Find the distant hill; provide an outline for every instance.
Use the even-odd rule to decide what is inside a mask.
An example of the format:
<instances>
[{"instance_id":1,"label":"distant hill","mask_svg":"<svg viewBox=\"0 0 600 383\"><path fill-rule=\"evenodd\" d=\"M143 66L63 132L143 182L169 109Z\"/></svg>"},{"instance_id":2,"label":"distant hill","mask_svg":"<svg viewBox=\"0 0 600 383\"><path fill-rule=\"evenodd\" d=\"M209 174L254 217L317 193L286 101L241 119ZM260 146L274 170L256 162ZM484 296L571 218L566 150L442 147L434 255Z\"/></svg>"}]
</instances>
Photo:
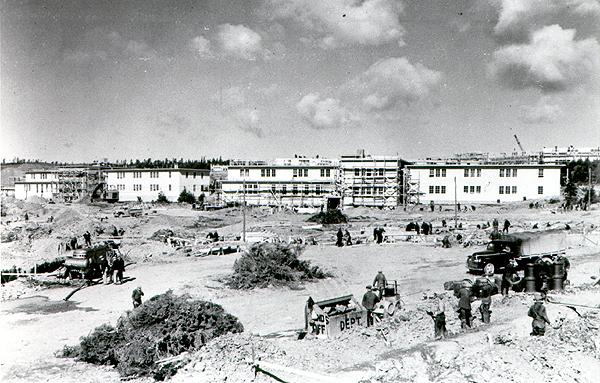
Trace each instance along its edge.
<instances>
[{"instance_id":1,"label":"distant hill","mask_svg":"<svg viewBox=\"0 0 600 383\"><path fill-rule=\"evenodd\" d=\"M10 187L14 186L15 180L19 178L24 178L25 172L33 170L40 170L55 169L59 166L48 163L41 162L39 163L24 163L16 164L12 163L0 165L1 177L0 179L2 187Z\"/></svg>"}]
</instances>

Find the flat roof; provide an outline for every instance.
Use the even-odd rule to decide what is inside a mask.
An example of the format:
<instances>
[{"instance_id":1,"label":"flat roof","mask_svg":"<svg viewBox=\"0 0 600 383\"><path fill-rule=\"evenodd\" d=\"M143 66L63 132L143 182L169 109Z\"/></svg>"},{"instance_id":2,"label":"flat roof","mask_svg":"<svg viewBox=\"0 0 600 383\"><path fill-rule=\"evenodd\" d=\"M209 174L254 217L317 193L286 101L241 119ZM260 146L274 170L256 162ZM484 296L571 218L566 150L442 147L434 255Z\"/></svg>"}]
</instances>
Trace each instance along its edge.
<instances>
[{"instance_id":1,"label":"flat roof","mask_svg":"<svg viewBox=\"0 0 600 383\"><path fill-rule=\"evenodd\" d=\"M547 164L496 164L462 163L460 164L421 164L407 165L406 168L421 168L419 169L430 168L556 168L558 169L564 167L563 165Z\"/></svg>"},{"instance_id":2,"label":"flat roof","mask_svg":"<svg viewBox=\"0 0 600 383\"><path fill-rule=\"evenodd\" d=\"M202 169L180 168L113 168L105 170L105 172L164 172L168 171L173 172L205 172L209 173L211 171L208 169Z\"/></svg>"},{"instance_id":3,"label":"flat roof","mask_svg":"<svg viewBox=\"0 0 600 383\"><path fill-rule=\"evenodd\" d=\"M292 164L288 165L280 164L272 164L256 165L229 165L228 167L229 169L252 168L279 168L283 169L294 168L313 168L317 169L322 168L338 168L339 166L335 164L312 165L306 164Z\"/></svg>"}]
</instances>

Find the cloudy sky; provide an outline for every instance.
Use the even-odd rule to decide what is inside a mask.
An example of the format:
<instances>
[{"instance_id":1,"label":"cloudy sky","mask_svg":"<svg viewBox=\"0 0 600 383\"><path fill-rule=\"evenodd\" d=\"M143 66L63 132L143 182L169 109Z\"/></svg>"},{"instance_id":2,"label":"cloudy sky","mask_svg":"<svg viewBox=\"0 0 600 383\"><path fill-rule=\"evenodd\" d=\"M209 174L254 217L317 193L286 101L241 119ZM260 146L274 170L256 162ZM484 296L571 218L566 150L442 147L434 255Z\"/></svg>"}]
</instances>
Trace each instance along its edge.
<instances>
[{"instance_id":1,"label":"cloudy sky","mask_svg":"<svg viewBox=\"0 0 600 383\"><path fill-rule=\"evenodd\" d=\"M329 156L352 153L359 147L375 154L398 154L407 159L471 151L510 152L517 147L512 135L516 133L527 151L555 145L600 146L600 2L596 0L362 0L118 1L22 1L4 0L1 5L1 156L74 161L108 159L218 156L238 158L273 158L297 154Z\"/></svg>"}]
</instances>

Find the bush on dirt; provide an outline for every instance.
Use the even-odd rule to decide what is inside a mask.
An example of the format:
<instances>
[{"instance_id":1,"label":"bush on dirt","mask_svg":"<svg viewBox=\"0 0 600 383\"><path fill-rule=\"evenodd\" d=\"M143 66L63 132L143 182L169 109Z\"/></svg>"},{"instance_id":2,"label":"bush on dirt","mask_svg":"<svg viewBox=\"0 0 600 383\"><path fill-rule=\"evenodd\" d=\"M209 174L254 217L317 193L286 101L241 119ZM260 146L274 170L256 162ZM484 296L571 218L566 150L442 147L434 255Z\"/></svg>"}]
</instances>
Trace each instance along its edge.
<instances>
[{"instance_id":1,"label":"bush on dirt","mask_svg":"<svg viewBox=\"0 0 600 383\"><path fill-rule=\"evenodd\" d=\"M162 191L160 192L159 193L156 202L156 203L161 204L166 204L170 202Z\"/></svg>"},{"instance_id":2,"label":"bush on dirt","mask_svg":"<svg viewBox=\"0 0 600 383\"><path fill-rule=\"evenodd\" d=\"M334 224L347 223L347 218L340 210L336 209L334 210L330 210L325 212L321 212L315 215L311 216L308 220L310 222L314 222L324 224Z\"/></svg>"},{"instance_id":3,"label":"bush on dirt","mask_svg":"<svg viewBox=\"0 0 600 383\"><path fill-rule=\"evenodd\" d=\"M272 285L280 286L293 284L299 281L308 281L318 279L322 279L333 276L329 273L325 272L317 266L311 266L309 261L298 259L302 249L301 247L282 244L263 243L255 245L240 258L236 260L233 267L234 273L226 279L226 284L230 287L236 289L243 289L262 288Z\"/></svg>"},{"instance_id":4,"label":"bush on dirt","mask_svg":"<svg viewBox=\"0 0 600 383\"><path fill-rule=\"evenodd\" d=\"M182 203L187 203L191 204L196 203L196 199L194 195L193 194L189 192L184 188L184 189L180 194L178 198L177 202Z\"/></svg>"},{"instance_id":5,"label":"bush on dirt","mask_svg":"<svg viewBox=\"0 0 600 383\"><path fill-rule=\"evenodd\" d=\"M229 333L238 333L243 331L243 326L235 317L225 312L221 306L213 303L199 300L192 300L188 295L176 296L170 290L167 293L155 296L119 319L116 328L106 324L97 328L88 336L82 337L79 345L74 347L64 347L63 356L76 358L90 363L114 365L122 376L152 376L159 381L171 376L185 363L176 359L171 363L157 363L165 359L177 356L187 351L193 351L200 348L210 339Z\"/></svg>"}]
</instances>

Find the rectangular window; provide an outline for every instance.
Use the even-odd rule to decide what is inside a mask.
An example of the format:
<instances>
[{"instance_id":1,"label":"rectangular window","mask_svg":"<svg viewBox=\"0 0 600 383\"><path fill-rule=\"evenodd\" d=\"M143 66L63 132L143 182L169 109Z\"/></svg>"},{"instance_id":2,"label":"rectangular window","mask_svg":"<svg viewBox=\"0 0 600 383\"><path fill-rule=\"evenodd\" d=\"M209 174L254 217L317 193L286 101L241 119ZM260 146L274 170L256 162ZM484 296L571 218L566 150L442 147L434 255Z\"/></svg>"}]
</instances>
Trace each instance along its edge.
<instances>
[{"instance_id":1,"label":"rectangular window","mask_svg":"<svg viewBox=\"0 0 600 383\"><path fill-rule=\"evenodd\" d=\"M481 169L477 169L477 177L481 177Z\"/></svg>"},{"instance_id":2,"label":"rectangular window","mask_svg":"<svg viewBox=\"0 0 600 383\"><path fill-rule=\"evenodd\" d=\"M282 185L281 189L281 193L283 194L287 194L287 185Z\"/></svg>"},{"instance_id":3,"label":"rectangular window","mask_svg":"<svg viewBox=\"0 0 600 383\"><path fill-rule=\"evenodd\" d=\"M316 195L320 195L321 193L321 187L320 185L316 185L315 190Z\"/></svg>"},{"instance_id":4,"label":"rectangular window","mask_svg":"<svg viewBox=\"0 0 600 383\"><path fill-rule=\"evenodd\" d=\"M540 178L544 177L544 169L539 169L538 172L538 177Z\"/></svg>"},{"instance_id":5,"label":"rectangular window","mask_svg":"<svg viewBox=\"0 0 600 383\"><path fill-rule=\"evenodd\" d=\"M475 177L475 169L470 169L470 177Z\"/></svg>"},{"instance_id":6,"label":"rectangular window","mask_svg":"<svg viewBox=\"0 0 600 383\"><path fill-rule=\"evenodd\" d=\"M434 192L434 186L430 185L429 188L429 194L433 194Z\"/></svg>"},{"instance_id":7,"label":"rectangular window","mask_svg":"<svg viewBox=\"0 0 600 383\"><path fill-rule=\"evenodd\" d=\"M271 173L272 177L276 177L276 170L274 167L272 170L271 168Z\"/></svg>"},{"instance_id":8,"label":"rectangular window","mask_svg":"<svg viewBox=\"0 0 600 383\"><path fill-rule=\"evenodd\" d=\"M196 178L196 174L198 173L194 172L193 175L194 180Z\"/></svg>"},{"instance_id":9,"label":"rectangular window","mask_svg":"<svg viewBox=\"0 0 600 383\"><path fill-rule=\"evenodd\" d=\"M357 176L355 177L360 176L360 169L356 168L355 168L354 172L355 174L353 175Z\"/></svg>"},{"instance_id":10,"label":"rectangular window","mask_svg":"<svg viewBox=\"0 0 600 383\"><path fill-rule=\"evenodd\" d=\"M446 177L446 169L444 169L446 168L442 169L442 177Z\"/></svg>"},{"instance_id":11,"label":"rectangular window","mask_svg":"<svg viewBox=\"0 0 600 383\"><path fill-rule=\"evenodd\" d=\"M439 186L435 186L435 194L439 194L440 192L440 186L438 185Z\"/></svg>"},{"instance_id":12,"label":"rectangular window","mask_svg":"<svg viewBox=\"0 0 600 383\"><path fill-rule=\"evenodd\" d=\"M499 186L499 194L504 194L504 186Z\"/></svg>"},{"instance_id":13,"label":"rectangular window","mask_svg":"<svg viewBox=\"0 0 600 383\"><path fill-rule=\"evenodd\" d=\"M172 173L170 170L168 173L168 177L171 178L172 174Z\"/></svg>"},{"instance_id":14,"label":"rectangular window","mask_svg":"<svg viewBox=\"0 0 600 383\"><path fill-rule=\"evenodd\" d=\"M481 193L481 186L476 186L476 193Z\"/></svg>"},{"instance_id":15,"label":"rectangular window","mask_svg":"<svg viewBox=\"0 0 600 383\"><path fill-rule=\"evenodd\" d=\"M470 186L470 192L472 195L475 191L475 187L474 186Z\"/></svg>"},{"instance_id":16,"label":"rectangular window","mask_svg":"<svg viewBox=\"0 0 600 383\"><path fill-rule=\"evenodd\" d=\"M446 194L446 186L442 185L444 186L441 186L441 194Z\"/></svg>"},{"instance_id":17,"label":"rectangular window","mask_svg":"<svg viewBox=\"0 0 600 383\"><path fill-rule=\"evenodd\" d=\"M430 169L429 177L434 177L434 169Z\"/></svg>"},{"instance_id":18,"label":"rectangular window","mask_svg":"<svg viewBox=\"0 0 600 383\"><path fill-rule=\"evenodd\" d=\"M172 187L170 183L168 186L168 190L171 191L172 189Z\"/></svg>"},{"instance_id":19,"label":"rectangular window","mask_svg":"<svg viewBox=\"0 0 600 383\"><path fill-rule=\"evenodd\" d=\"M240 169L240 177L243 177L244 175L244 169Z\"/></svg>"},{"instance_id":20,"label":"rectangular window","mask_svg":"<svg viewBox=\"0 0 600 383\"><path fill-rule=\"evenodd\" d=\"M506 171L505 176L507 177L511 177L511 169L506 169Z\"/></svg>"},{"instance_id":21,"label":"rectangular window","mask_svg":"<svg viewBox=\"0 0 600 383\"><path fill-rule=\"evenodd\" d=\"M193 191L195 194L196 190L196 185L193 185Z\"/></svg>"},{"instance_id":22,"label":"rectangular window","mask_svg":"<svg viewBox=\"0 0 600 383\"><path fill-rule=\"evenodd\" d=\"M298 169L294 168L293 171L293 177L298 177Z\"/></svg>"},{"instance_id":23,"label":"rectangular window","mask_svg":"<svg viewBox=\"0 0 600 383\"><path fill-rule=\"evenodd\" d=\"M513 169L512 174L513 177L517 177L517 169Z\"/></svg>"},{"instance_id":24,"label":"rectangular window","mask_svg":"<svg viewBox=\"0 0 600 383\"><path fill-rule=\"evenodd\" d=\"M464 177L469 177L469 169L464 169Z\"/></svg>"},{"instance_id":25,"label":"rectangular window","mask_svg":"<svg viewBox=\"0 0 600 383\"><path fill-rule=\"evenodd\" d=\"M512 194L516 194L517 192L517 186L513 186L511 187L512 193Z\"/></svg>"},{"instance_id":26,"label":"rectangular window","mask_svg":"<svg viewBox=\"0 0 600 383\"><path fill-rule=\"evenodd\" d=\"M265 169L261 169L261 177L265 177Z\"/></svg>"},{"instance_id":27,"label":"rectangular window","mask_svg":"<svg viewBox=\"0 0 600 383\"><path fill-rule=\"evenodd\" d=\"M307 195L309 194L309 185L305 185L304 188L304 194Z\"/></svg>"},{"instance_id":28,"label":"rectangular window","mask_svg":"<svg viewBox=\"0 0 600 383\"><path fill-rule=\"evenodd\" d=\"M304 177L308 177L308 169L304 169Z\"/></svg>"},{"instance_id":29,"label":"rectangular window","mask_svg":"<svg viewBox=\"0 0 600 383\"><path fill-rule=\"evenodd\" d=\"M292 193L293 195L297 195L298 193L298 187L297 185L293 185L292 189Z\"/></svg>"},{"instance_id":30,"label":"rectangular window","mask_svg":"<svg viewBox=\"0 0 600 383\"><path fill-rule=\"evenodd\" d=\"M499 171L499 175L500 177L504 177L504 173L505 171L504 169L500 169Z\"/></svg>"},{"instance_id":31,"label":"rectangular window","mask_svg":"<svg viewBox=\"0 0 600 383\"><path fill-rule=\"evenodd\" d=\"M325 177L325 169L320 169L320 175L321 177Z\"/></svg>"},{"instance_id":32,"label":"rectangular window","mask_svg":"<svg viewBox=\"0 0 600 383\"><path fill-rule=\"evenodd\" d=\"M538 194L541 195L543 194L543 186L538 186Z\"/></svg>"},{"instance_id":33,"label":"rectangular window","mask_svg":"<svg viewBox=\"0 0 600 383\"><path fill-rule=\"evenodd\" d=\"M360 194L360 187L353 187L353 194L358 195Z\"/></svg>"},{"instance_id":34,"label":"rectangular window","mask_svg":"<svg viewBox=\"0 0 600 383\"><path fill-rule=\"evenodd\" d=\"M436 177L440 177L441 173L441 169L435 169L435 175Z\"/></svg>"},{"instance_id":35,"label":"rectangular window","mask_svg":"<svg viewBox=\"0 0 600 383\"><path fill-rule=\"evenodd\" d=\"M466 193L468 193L468 186L464 186L463 188L463 192Z\"/></svg>"},{"instance_id":36,"label":"rectangular window","mask_svg":"<svg viewBox=\"0 0 600 383\"><path fill-rule=\"evenodd\" d=\"M510 186L505 186L505 194L510 194Z\"/></svg>"}]
</instances>

